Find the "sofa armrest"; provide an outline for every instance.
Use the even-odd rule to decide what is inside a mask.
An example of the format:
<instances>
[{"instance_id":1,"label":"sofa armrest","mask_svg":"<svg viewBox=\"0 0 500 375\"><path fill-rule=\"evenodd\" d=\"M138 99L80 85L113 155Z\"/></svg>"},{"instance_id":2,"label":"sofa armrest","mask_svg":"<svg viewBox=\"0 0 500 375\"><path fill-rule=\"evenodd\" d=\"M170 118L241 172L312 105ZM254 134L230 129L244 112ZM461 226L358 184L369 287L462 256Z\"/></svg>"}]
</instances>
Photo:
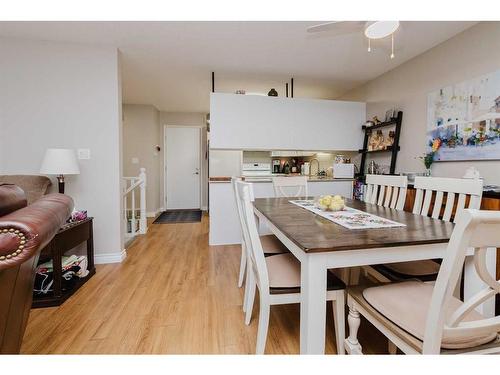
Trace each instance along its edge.
<instances>
[{"instance_id":1,"label":"sofa armrest","mask_svg":"<svg viewBox=\"0 0 500 375\"><path fill-rule=\"evenodd\" d=\"M29 206L17 210L0 218L0 271L8 268L17 266L37 254L37 252L47 245L70 216L73 208L73 199L63 194L50 194L41 198Z\"/></svg>"}]
</instances>

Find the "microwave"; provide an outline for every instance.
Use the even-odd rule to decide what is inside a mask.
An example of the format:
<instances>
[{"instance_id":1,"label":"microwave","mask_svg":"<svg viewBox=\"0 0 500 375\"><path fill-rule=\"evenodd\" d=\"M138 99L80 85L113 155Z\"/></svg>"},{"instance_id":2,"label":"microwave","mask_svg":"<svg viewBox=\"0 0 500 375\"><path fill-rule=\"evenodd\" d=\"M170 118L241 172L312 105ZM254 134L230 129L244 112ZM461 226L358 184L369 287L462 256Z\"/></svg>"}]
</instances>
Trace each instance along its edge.
<instances>
[{"instance_id":1,"label":"microwave","mask_svg":"<svg viewBox=\"0 0 500 375\"><path fill-rule=\"evenodd\" d=\"M334 164L333 165L333 177L336 178L354 178L354 164L338 163Z\"/></svg>"}]
</instances>

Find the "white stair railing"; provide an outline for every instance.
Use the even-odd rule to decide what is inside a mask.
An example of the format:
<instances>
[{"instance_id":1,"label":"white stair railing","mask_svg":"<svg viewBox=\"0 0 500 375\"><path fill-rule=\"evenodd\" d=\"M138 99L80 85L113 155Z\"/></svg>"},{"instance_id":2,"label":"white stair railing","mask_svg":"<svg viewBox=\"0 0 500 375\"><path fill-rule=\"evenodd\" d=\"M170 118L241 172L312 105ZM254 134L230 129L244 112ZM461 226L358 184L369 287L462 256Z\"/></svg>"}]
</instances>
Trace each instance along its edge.
<instances>
[{"instance_id":1,"label":"white stair railing","mask_svg":"<svg viewBox=\"0 0 500 375\"><path fill-rule=\"evenodd\" d=\"M146 172L145 168L140 168L139 176L135 177L123 177L124 182L123 187L124 188L123 192L124 218L126 231L126 237L129 238L133 237L138 234L146 234L147 230L146 205ZM137 220L137 212L135 194L138 189L140 193L139 212L139 217ZM130 198L131 207L128 210L128 202Z\"/></svg>"}]
</instances>

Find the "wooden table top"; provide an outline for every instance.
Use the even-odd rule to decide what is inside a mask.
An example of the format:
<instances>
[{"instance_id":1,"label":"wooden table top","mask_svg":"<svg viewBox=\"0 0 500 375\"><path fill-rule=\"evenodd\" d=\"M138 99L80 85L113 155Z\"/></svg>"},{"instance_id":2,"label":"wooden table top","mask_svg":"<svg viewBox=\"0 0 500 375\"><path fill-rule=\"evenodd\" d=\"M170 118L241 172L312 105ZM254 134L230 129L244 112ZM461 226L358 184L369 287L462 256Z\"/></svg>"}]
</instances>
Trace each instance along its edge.
<instances>
[{"instance_id":1,"label":"wooden table top","mask_svg":"<svg viewBox=\"0 0 500 375\"><path fill-rule=\"evenodd\" d=\"M406 212L365 203L360 201L346 199L347 206L391 220L405 224L407 227L401 227L374 229L360 229L350 230L305 209L287 202L292 199L304 199L302 198L259 198L254 201L255 208L301 249L308 253L317 252L330 252L334 251L388 247L445 243L450 239L454 224Z\"/></svg>"}]
</instances>

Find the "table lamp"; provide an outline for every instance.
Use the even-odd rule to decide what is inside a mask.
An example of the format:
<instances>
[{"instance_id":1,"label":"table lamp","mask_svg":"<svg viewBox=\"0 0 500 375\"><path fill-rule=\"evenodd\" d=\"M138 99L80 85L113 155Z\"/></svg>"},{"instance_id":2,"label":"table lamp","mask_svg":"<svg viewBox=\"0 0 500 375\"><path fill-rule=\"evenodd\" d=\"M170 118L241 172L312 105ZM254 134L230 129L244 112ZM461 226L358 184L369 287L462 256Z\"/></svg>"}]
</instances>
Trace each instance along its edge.
<instances>
[{"instance_id":1,"label":"table lamp","mask_svg":"<svg viewBox=\"0 0 500 375\"><path fill-rule=\"evenodd\" d=\"M74 150L70 149L60 149L52 148L46 150L44 158L40 169L40 173L50 175L56 175L58 180L59 193L64 194L64 175L71 175L80 174L80 172L76 156Z\"/></svg>"}]
</instances>

